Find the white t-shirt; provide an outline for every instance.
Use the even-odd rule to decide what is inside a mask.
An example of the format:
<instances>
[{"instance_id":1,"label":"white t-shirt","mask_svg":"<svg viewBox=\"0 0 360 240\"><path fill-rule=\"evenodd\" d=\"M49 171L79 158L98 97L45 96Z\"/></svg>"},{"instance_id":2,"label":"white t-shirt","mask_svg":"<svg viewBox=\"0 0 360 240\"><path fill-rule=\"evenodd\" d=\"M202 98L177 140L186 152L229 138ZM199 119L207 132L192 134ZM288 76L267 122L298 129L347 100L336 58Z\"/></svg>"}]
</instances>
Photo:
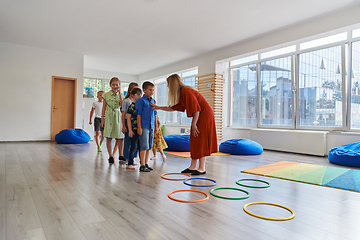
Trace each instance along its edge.
<instances>
[{"instance_id":1,"label":"white t-shirt","mask_svg":"<svg viewBox=\"0 0 360 240\"><path fill-rule=\"evenodd\" d=\"M95 111L95 117L97 118L101 118L103 103L104 102L101 102L95 101L92 106L93 109L94 107Z\"/></svg>"},{"instance_id":2,"label":"white t-shirt","mask_svg":"<svg viewBox=\"0 0 360 240\"><path fill-rule=\"evenodd\" d=\"M127 117L127 110L130 105L131 105L132 101L128 98L126 98L125 100L124 98L122 105L122 110L120 111L125 112L125 123L127 120L126 121Z\"/></svg>"}]
</instances>

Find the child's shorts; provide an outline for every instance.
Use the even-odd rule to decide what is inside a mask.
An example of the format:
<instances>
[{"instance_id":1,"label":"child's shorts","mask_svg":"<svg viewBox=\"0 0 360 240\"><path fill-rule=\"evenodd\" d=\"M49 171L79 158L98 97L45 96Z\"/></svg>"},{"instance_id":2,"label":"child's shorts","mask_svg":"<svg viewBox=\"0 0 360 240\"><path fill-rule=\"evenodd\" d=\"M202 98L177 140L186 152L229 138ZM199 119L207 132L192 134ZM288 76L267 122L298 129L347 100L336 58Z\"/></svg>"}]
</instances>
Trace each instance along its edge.
<instances>
[{"instance_id":1,"label":"child's shorts","mask_svg":"<svg viewBox=\"0 0 360 240\"><path fill-rule=\"evenodd\" d=\"M94 120L94 127L95 131L104 131L104 129L105 128L101 127L101 118L97 118L97 116Z\"/></svg>"},{"instance_id":2,"label":"child's shorts","mask_svg":"<svg viewBox=\"0 0 360 240\"><path fill-rule=\"evenodd\" d=\"M152 129L142 128L142 134L143 135L139 136L139 149L142 150L148 150L152 149L154 134L154 129Z\"/></svg>"}]
</instances>

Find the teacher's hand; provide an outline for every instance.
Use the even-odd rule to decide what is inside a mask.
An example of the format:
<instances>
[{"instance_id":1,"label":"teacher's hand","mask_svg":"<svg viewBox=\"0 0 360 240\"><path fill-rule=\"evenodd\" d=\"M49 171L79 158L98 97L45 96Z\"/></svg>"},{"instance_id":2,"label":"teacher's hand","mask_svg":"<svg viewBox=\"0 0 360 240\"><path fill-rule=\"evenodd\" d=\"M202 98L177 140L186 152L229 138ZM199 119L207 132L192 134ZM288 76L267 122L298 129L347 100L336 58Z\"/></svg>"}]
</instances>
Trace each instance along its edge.
<instances>
[{"instance_id":1,"label":"teacher's hand","mask_svg":"<svg viewBox=\"0 0 360 240\"><path fill-rule=\"evenodd\" d=\"M158 108L160 107L155 104L151 102L150 101L150 105L154 108L152 109L160 109Z\"/></svg>"},{"instance_id":2,"label":"teacher's hand","mask_svg":"<svg viewBox=\"0 0 360 240\"><path fill-rule=\"evenodd\" d=\"M192 133L194 137L197 137L199 134L200 133L196 125L192 125L191 128Z\"/></svg>"}]
</instances>

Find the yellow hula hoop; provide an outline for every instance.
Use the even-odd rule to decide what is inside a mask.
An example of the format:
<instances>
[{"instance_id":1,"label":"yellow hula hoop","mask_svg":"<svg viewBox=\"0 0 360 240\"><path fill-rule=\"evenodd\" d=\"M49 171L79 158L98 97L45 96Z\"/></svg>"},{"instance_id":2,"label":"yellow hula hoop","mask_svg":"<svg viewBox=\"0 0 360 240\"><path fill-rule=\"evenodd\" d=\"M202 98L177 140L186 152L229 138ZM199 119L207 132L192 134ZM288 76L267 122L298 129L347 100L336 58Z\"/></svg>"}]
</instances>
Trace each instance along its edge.
<instances>
[{"instance_id":1,"label":"yellow hula hoop","mask_svg":"<svg viewBox=\"0 0 360 240\"><path fill-rule=\"evenodd\" d=\"M244 211L250 215L263 219L277 221L284 221L293 219L295 216L295 215L294 211L289 208L278 204L263 202L252 202L247 204L243 206ZM292 215L290 217L286 218L271 218L258 215L254 214L247 210L247 207L251 205L256 205L254 204L259 204L272 205L280 207L285 209L292 213Z\"/></svg>"}]
</instances>

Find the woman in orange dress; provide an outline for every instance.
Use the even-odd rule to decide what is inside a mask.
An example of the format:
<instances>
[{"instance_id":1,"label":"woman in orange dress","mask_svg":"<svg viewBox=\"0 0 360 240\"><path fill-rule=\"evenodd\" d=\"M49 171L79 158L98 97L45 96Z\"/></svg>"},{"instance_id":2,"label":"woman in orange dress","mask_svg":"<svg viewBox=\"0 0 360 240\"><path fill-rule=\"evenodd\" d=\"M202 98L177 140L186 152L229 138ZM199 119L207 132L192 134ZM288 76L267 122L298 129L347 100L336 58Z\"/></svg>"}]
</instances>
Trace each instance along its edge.
<instances>
[{"instance_id":1,"label":"woman in orange dress","mask_svg":"<svg viewBox=\"0 0 360 240\"><path fill-rule=\"evenodd\" d=\"M190 140L190 145L191 163L189 167L181 172L183 173L189 173L192 175L200 175L206 173L205 165L206 161L206 157L218 151L217 144L217 139L215 121L213 110L205 99L197 90L190 86L185 85L182 81L179 75L175 74L168 77L167 80L169 91L169 107L165 106L162 107L152 104L155 109L167 111L180 111L184 112L186 109L187 117L192 117ZM196 166L199 159L199 167Z\"/></svg>"}]
</instances>

